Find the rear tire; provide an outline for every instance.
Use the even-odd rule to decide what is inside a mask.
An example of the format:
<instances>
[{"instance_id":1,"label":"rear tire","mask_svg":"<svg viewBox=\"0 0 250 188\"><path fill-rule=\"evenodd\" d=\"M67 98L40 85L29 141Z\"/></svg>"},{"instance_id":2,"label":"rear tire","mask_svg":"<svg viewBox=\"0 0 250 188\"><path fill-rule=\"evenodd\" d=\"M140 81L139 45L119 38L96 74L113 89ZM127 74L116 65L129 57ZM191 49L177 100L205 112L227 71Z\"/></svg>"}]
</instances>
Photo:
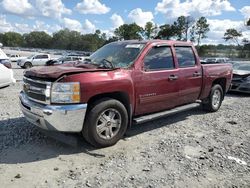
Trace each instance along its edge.
<instances>
[{"instance_id":1,"label":"rear tire","mask_svg":"<svg viewBox=\"0 0 250 188\"><path fill-rule=\"evenodd\" d=\"M109 98L105 98L95 102L90 108L87 113L82 133L86 141L92 145L99 148L102 147L106 147L111 146L115 144L122 138L125 133L127 129L128 123L128 114L126 109L124 105L119 101L114 99Z\"/></svg>"},{"instance_id":2,"label":"rear tire","mask_svg":"<svg viewBox=\"0 0 250 188\"><path fill-rule=\"evenodd\" d=\"M208 98L202 101L203 103L202 102L203 109L210 112L214 112L218 111L222 103L224 97L224 93L222 88L221 85L217 84L212 87Z\"/></svg>"},{"instance_id":3,"label":"rear tire","mask_svg":"<svg viewBox=\"0 0 250 188\"><path fill-rule=\"evenodd\" d=\"M27 62L24 64L24 68L27 69L32 67L32 64L29 62Z\"/></svg>"}]
</instances>

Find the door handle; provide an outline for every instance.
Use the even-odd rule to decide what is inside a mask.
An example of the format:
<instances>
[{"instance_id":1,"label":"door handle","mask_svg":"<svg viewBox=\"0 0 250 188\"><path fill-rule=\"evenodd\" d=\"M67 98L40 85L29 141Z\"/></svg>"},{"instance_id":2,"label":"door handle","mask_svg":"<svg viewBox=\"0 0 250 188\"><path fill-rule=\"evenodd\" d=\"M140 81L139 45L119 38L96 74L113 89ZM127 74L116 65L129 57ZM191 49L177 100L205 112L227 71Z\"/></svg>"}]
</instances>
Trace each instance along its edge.
<instances>
[{"instance_id":1,"label":"door handle","mask_svg":"<svg viewBox=\"0 0 250 188\"><path fill-rule=\"evenodd\" d=\"M167 78L171 81L179 79L178 78L178 76L174 75L171 75Z\"/></svg>"},{"instance_id":2,"label":"door handle","mask_svg":"<svg viewBox=\"0 0 250 188\"><path fill-rule=\"evenodd\" d=\"M201 73L197 72L195 72L194 74L193 72L193 77L197 77L201 76Z\"/></svg>"}]
</instances>

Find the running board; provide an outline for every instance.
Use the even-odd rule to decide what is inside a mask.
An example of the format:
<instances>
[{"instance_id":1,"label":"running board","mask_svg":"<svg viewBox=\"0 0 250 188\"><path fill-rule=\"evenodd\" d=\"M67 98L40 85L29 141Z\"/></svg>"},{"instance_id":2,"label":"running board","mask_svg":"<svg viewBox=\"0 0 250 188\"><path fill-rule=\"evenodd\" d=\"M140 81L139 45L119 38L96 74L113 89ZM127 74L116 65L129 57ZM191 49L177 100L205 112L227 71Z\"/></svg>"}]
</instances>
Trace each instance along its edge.
<instances>
[{"instance_id":1,"label":"running board","mask_svg":"<svg viewBox=\"0 0 250 188\"><path fill-rule=\"evenodd\" d=\"M186 111L191 109L196 108L201 105L199 104L201 103L191 103L193 104L189 104L187 105L181 106L165 111L155 113L143 116L138 117L133 119L133 122L136 124L140 124L157 119L161 118L162 117L178 113L179 112Z\"/></svg>"}]
</instances>

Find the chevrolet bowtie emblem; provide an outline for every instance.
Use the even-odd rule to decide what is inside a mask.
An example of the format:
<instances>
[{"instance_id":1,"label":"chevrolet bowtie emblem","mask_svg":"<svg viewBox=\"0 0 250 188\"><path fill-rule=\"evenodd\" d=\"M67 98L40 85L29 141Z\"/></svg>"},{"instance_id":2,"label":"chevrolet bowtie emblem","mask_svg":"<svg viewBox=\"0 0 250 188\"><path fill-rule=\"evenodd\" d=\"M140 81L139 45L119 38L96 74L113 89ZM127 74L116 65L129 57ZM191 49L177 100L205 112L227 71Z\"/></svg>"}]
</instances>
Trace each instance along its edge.
<instances>
[{"instance_id":1,"label":"chevrolet bowtie emblem","mask_svg":"<svg viewBox=\"0 0 250 188\"><path fill-rule=\"evenodd\" d=\"M24 83L23 85L23 89L26 93L27 92L30 90L30 84Z\"/></svg>"}]
</instances>

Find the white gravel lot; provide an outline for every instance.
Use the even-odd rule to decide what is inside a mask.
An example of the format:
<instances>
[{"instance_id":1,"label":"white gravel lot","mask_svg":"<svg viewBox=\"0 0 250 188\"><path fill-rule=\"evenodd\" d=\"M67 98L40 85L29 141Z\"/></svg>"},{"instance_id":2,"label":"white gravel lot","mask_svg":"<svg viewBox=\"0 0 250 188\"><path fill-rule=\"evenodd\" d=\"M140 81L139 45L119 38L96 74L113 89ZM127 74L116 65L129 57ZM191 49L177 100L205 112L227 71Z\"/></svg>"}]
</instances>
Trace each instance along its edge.
<instances>
[{"instance_id":1,"label":"white gravel lot","mask_svg":"<svg viewBox=\"0 0 250 188\"><path fill-rule=\"evenodd\" d=\"M65 142L64 143L52 138L29 123L24 118L19 108L18 101L18 94L21 89L21 82L19 81L14 85L0 90L0 187L128 187L250 187L250 96L236 93L227 95L220 110L215 113L206 113L199 109L195 109L133 127L129 130L125 138L112 147L101 149L95 149L83 141L80 135L51 135ZM23 70L14 66L14 71L17 81L22 79Z\"/></svg>"}]
</instances>

